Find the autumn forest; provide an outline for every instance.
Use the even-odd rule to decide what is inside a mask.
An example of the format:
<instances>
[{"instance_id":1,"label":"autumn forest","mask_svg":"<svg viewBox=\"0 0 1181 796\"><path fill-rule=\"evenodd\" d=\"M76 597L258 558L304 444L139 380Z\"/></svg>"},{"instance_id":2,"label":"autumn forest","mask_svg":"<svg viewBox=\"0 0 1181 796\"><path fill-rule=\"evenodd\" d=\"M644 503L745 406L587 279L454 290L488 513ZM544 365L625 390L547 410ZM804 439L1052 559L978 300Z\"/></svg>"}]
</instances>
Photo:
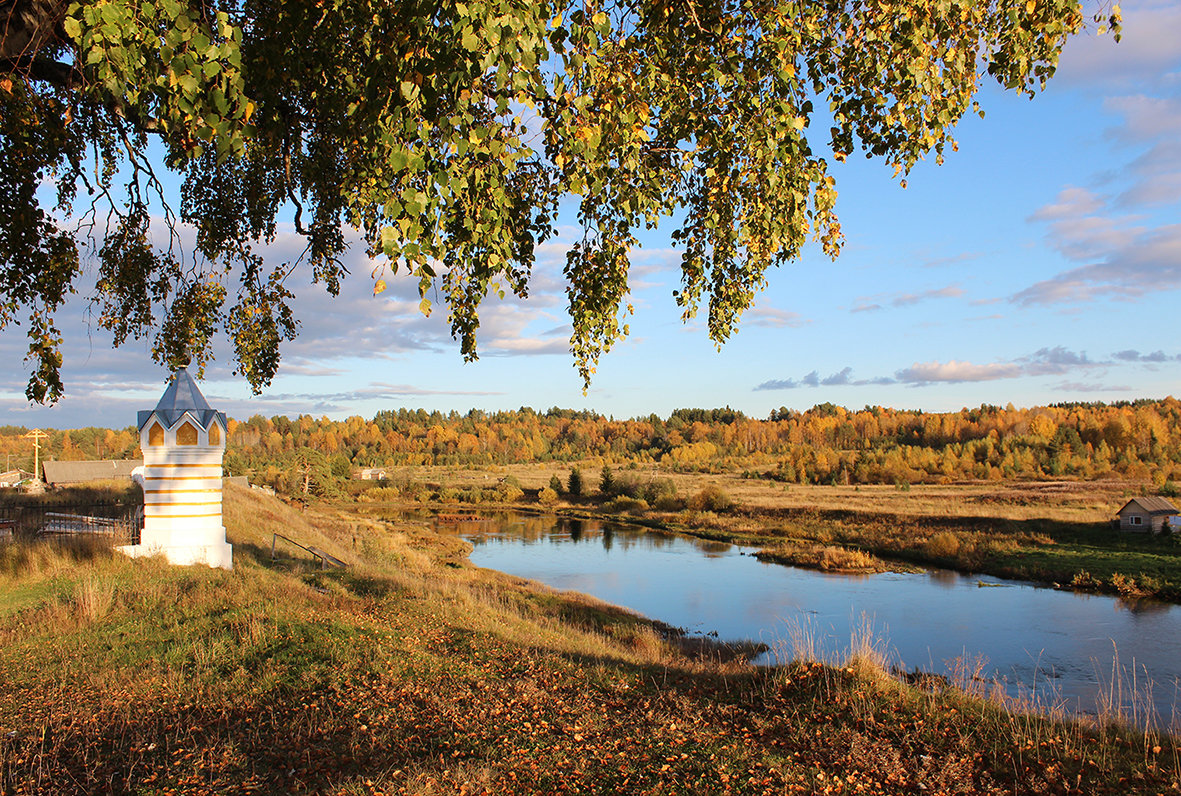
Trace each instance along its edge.
<instances>
[{"instance_id":1,"label":"autumn forest","mask_svg":"<svg viewBox=\"0 0 1181 796\"><path fill-rule=\"evenodd\" d=\"M336 478L347 479L360 468L429 465L500 465L531 461L567 462L586 461L651 464L678 471L743 470L789 483L836 484L910 484L978 480L1062 478L1088 480L1114 476L1170 487L1181 474L1181 402L1171 398L1120 403L1071 403L1024 409L990 406L943 413L868 407L856 411L825 403L802 412L780 408L761 420L730 409L679 409L666 418L655 416L618 420L591 412L556 409L453 413L401 409L380 412L369 421L357 416L339 421L302 415L296 418L254 416L244 421L230 419L226 472L281 486L296 459L312 457ZM131 427L120 430L89 428L53 432L42 448L42 457L66 460L138 457L138 439ZM32 454L23 427L0 427L0 450L10 467L31 468Z\"/></svg>"}]
</instances>

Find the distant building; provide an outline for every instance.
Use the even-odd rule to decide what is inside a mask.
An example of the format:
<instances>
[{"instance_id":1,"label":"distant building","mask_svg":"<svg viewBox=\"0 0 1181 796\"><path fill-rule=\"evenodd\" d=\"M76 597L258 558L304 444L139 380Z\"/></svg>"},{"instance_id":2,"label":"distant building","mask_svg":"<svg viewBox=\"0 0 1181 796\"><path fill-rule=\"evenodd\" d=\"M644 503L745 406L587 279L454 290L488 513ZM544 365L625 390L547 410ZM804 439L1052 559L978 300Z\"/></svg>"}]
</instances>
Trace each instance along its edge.
<instances>
[{"instance_id":1,"label":"distant building","mask_svg":"<svg viewBox=\"0 0 1181 796\"><path fill-rule=\"evenodd\" d=\"M360 480L378 480L380 481L387 480L387 472L385 468L368 468L359 470L359 476Z\"/></svg>"},{"instance_id":2,"label":"distant building","mask_svg":"<svg viewBox=\"0 0 1181 796\"><path fill-rule=\"evenodd\" d=\"M20 482L26 479L32 478L34 474L19 469L15 469L4 472L0 472L0 487L11 487L15 486Z\"/></svg>"},{"instance_id":3,"label":"distant building","mask_svg":"<svg viewBox=\"0 0 1181 796\"><path fill-rule=\"evenodd\" d=\"M144 463L139 460L99 460L95 461L41 461L43 479L48 486L55 487L98 481L116 479L131 479L132 471Z\"/></svg>"},{"instance_id":4,"label":"distant building","mask_svg":"<svg viewBox=\"0 0 1181 796\"><path fill-rule=\"evenodd\" d=\"M1163 531L1172 532L1170 518L1181 513L1167 498L1153 496L1132 498L1117 512L1118 529L1122 531L1159 533Z\"/></svg>"}]
</instances>

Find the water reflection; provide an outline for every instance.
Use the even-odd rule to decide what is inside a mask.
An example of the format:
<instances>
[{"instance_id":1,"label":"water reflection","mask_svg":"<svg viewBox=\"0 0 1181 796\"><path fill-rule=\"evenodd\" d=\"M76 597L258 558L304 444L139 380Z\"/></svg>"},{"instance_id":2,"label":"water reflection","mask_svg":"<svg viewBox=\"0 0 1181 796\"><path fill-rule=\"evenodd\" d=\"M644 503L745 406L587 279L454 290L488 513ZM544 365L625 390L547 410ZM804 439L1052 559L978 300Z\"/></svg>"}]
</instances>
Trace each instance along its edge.
<instances>
[{"instance_id":1,"label":"water reflection","mask_svg":"<svg viewBox=\"0 0 1181 796\"><path fill-rule=\"evenodd\" d=\"M959 574L954 572L943 570L934 570L929 573L933 584L947 588L955 588L959 583Z\"/></svg>"},{"instance_id":2,"label":"water reflection","mask_svg":"<svg viewBox=\"0 0 1181 796\"><path fill-rule=\"evenodd\" d=\"M793 629L806 627L819 654L839 655L866 616L875 635L889 643L900 666L948 675L976 670L1006 683L1010 693L1094 713L1099 700L1121 691L1112 681L1114 671L1123 680L1125 695L1134 675L1143 703L1145 681L1152 683L1152 703L1166 724L1173 714L1181 671L1181 609L1169 604L1059 591L989 577L944 571L916 574L834 575L759 562L743 547L682 537L601 521L505 514L488 521L451 526L474 544L474 564L537 580L558 588L582 591L687 630L767 643L774 649L761 662L772 663L791 659Z\"/></svg>"}]
</instances>

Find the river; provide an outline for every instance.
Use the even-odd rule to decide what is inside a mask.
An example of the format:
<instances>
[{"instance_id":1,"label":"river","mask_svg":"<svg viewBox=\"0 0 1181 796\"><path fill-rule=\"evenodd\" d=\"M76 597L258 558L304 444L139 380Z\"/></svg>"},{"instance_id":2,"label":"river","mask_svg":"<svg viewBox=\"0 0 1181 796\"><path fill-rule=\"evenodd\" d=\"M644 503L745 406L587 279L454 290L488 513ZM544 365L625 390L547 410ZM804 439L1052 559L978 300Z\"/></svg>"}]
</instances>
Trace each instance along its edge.
<instances>
[{"instance_id":1,"label":"river","mask_svg":"<svg viewBox=\"0 0 1181 796\"><path fill-rule=\"evenodd\" d=\"M1061 591L1018 582L938 570L917 574L840 575L759 562L751 549L613 523L505 513L485 515L482 521L439 526L473 542L472 563L545 583L555 588L582 592L694 633L714 635L722 639L761 641L771 649L754 662L768 664L790 661L802 637L823 657L839 659L855 637L869 629L875 642L897 667L957 677L965 668L997 681L1009 694L1083 713L1108 713L1107 705L1123 703L1123 712L1139 724L1149 714L1164 726L1176 725L1181 669L1181 606Z\"/></svg>"}]
</instances>

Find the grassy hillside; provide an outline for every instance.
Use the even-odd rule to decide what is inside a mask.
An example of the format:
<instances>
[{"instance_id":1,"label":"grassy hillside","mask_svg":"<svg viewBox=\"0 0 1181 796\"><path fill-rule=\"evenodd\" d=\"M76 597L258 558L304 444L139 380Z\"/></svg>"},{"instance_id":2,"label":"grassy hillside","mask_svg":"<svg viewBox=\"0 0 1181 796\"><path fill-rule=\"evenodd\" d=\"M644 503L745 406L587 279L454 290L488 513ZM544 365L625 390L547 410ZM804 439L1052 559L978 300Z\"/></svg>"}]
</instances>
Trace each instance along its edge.
<instances>
[{"instance_id":1,"label":"grassy hillside","mask_svg":"<svg viewBox=\"0 0 1181 796\"><path fill-rule=\"evenodd\" d=\"M233 488L226 495L226 523L237 566L230 572L130 561L99 548L0 546L0 794L111 793L414 793L1119 793L1175 791L1181 767L1170 737L1050 721L1005 710L935 682L901 683L882 672L871 644L862 643L841 667L805 661L761 671L727 659L725 648L699 650L695 658L644 620L584 597L558 592L469 566L465 544L410 523L394 527L342 514L301 513L265 496ZM347 571L318 572L305 555L271 563L270 544L274 531L323 549L352 564Z\"/></svg>"}]
</instances>

